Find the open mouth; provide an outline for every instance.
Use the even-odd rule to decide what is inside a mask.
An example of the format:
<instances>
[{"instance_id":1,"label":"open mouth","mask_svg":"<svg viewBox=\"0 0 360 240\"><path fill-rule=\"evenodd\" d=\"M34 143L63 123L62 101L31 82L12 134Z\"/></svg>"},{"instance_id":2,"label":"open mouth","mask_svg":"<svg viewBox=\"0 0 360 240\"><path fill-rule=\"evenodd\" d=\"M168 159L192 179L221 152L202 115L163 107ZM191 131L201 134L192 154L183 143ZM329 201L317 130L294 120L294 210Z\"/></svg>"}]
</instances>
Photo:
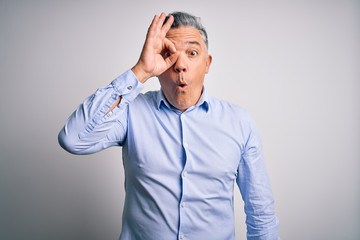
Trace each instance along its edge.
<instances>
[{"instance_id":1,"label":"open mouth","mask_svg":"<svg viewBox=\"0 0 360 240\"><path fill-rule=\"evenodd\" d=\"M180 72L178 76L178 88L183 89L187 87L187 84L184 78L184 73L182 72Z\"/></svg>"},{"instance_id":2,"label":"open mouth","mask_svg":"<svg viewBox=\"0 0 360 240\"><path fill-rule=\"evenodd\" d=\"M187 83L179 83L177 87L177 90L183 92L185 92L187 88L188 84L187 86Z\"/></svg>"}]
</instances>

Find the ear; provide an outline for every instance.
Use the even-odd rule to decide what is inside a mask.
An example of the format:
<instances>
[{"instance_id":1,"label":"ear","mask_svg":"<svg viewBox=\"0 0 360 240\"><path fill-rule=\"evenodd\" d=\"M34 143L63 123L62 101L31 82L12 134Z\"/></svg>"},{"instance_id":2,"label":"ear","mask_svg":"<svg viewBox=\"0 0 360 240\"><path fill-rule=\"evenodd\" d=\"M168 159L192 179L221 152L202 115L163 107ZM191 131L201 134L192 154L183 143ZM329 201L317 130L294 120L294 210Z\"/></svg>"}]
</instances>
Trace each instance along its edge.
<instances>
[{"instance_id":1,"label":"ear","mask_svg":"<svg viewBox=\"0 0 360 240\"><path fill-rule=\"evenodd\" d=\"M206 75L209 71L212 61L212 55L208 54L206 58L206 70L205 73L206 71Z\"/></svg>"}]
</instances>

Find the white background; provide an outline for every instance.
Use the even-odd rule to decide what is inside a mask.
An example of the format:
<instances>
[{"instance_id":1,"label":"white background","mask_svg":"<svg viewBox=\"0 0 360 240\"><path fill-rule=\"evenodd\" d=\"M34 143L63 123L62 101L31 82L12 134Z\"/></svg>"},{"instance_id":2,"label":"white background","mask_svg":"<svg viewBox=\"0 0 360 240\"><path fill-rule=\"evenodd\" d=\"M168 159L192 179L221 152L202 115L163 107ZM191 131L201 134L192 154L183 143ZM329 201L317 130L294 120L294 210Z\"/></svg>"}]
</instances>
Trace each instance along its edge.
<instances>
[{"instance_id":1,"label":"white background","mask_svg":"<svg viewBox=\"0 0 360 240\"><path fill-rule=\"evenodd\" d=\"M103 239L118 239L121 227L121 218L124 195L121 148L113 148L90 156L74 156L61 149L57 142L57 135L67 118L80 102L98 88L106 85L118 75L134 65L140 53L148 25L155 14L177 10L186 11L201 17L209 35L209 50L213 57L213 64L205 83L207 90L210 94L236 103L252 113L260 130L265 149L266 161L274 192L282 239L291 240L316 239L356 240L360 239L360 39L360 1L340 0L290 1L192 1L142 1L138 0L126 1L22 1L0 0L0 157L0 239ZM236 240L245 239L244 213L240 195L236 193ZM157 79L151 79L146 89L158 88Z\"/></svg>"}]
</instances>

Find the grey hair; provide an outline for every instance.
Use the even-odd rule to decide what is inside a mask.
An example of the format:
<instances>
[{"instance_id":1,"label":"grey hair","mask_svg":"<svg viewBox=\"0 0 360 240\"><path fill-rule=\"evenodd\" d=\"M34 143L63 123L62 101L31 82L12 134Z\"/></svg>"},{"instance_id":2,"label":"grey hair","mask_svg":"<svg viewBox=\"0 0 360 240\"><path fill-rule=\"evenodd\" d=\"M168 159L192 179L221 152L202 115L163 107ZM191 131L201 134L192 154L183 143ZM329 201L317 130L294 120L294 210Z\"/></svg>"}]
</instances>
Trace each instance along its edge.
<instances>
[{"instance_id":1,"label":"grey hair","mask_svg":"<svg viewBox=\"0 0 360 240\"><path fill-rule=\"evenodd\" d=\"M208 36L206 31L204 27L201 22L201 18L197 17L185 12L172 12L166 17L166 21L168 19L171 14L174 18L174 21L172 25L171 24L171 28L176 28L182 26L189 26L199 30L200 33L205 43L207 50L208 48Z\"/></svg>"}]
</instances>

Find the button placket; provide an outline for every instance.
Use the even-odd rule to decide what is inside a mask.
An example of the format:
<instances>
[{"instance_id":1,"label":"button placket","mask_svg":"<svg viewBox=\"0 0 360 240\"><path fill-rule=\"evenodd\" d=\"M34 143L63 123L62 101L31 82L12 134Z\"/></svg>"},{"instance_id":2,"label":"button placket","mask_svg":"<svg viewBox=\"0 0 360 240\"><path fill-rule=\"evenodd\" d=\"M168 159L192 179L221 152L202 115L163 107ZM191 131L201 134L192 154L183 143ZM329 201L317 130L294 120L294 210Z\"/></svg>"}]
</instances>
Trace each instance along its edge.
<instances>
[{"instance_id":1,"label":"button placket","mask_svg":"<svg viewBox=\"0 0 360 240\"><path fill-rule=\"evenodd\" d=\"M184 163L182 171L180 177L181 177L182 187L182 191L181 198L179 204L180 223L179 226L179 239L185 239L185 237L184 233L188 231L188 206L187 198L188 194L188 173L187 169L189 164L189 145L187 140L188 134L187 135L188 132L186 126L186 122L187 118L186 113L182 113L181 115L180 113L180 120L182 139L182 145L184 153L185 158L184 159Z\"/></svg>"}]
</instances>

